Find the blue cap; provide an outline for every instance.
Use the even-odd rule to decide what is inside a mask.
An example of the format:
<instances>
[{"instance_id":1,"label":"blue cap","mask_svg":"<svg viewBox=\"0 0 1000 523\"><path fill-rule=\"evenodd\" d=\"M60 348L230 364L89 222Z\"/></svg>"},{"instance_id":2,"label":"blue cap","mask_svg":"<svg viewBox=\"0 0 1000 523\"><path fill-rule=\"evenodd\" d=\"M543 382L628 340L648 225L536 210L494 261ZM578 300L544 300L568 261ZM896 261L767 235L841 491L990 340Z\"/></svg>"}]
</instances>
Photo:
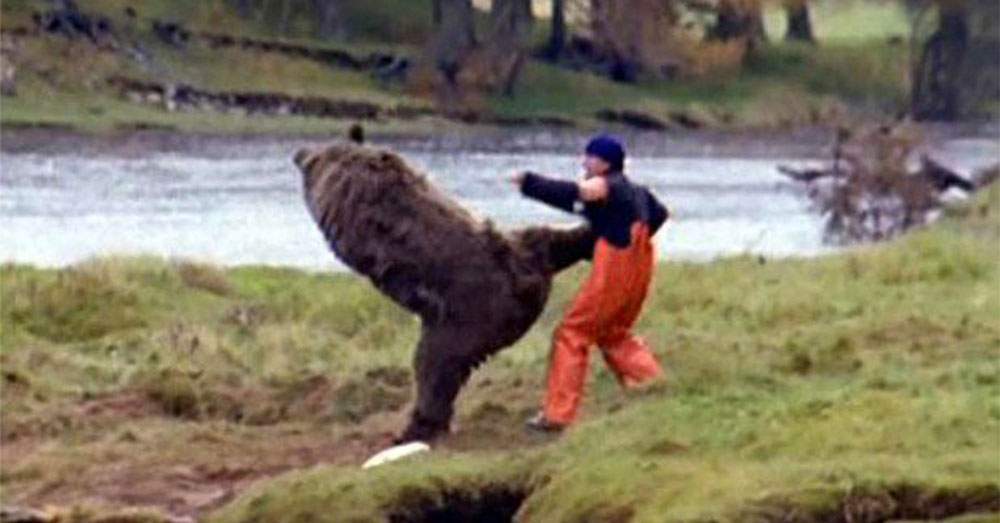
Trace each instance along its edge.
<instances>
[{"instance_id":1,"label":"blue cap","mask_svg":"<svg viewBox=\"0 0 1000 523\"><path fill-rule=\"evenodd\" d=\"M585 153L600 158L609 164L613 171L622 171L623 169L625 154L624 148L619 140L609 135L598 135L590 140L585 149Z\"/></svg>"}]
</instances>

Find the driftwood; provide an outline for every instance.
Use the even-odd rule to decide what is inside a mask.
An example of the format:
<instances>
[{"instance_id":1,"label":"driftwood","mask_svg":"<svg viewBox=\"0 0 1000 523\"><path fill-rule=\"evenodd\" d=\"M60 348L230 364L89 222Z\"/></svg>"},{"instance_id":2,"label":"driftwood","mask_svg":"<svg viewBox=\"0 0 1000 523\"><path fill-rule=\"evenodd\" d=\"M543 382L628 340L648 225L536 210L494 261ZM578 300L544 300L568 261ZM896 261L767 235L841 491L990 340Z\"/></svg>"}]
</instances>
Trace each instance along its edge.
<instances>
[{"instance_id":1,"label":"driftwood","mask_svg":"<svg viewBox=\"0 0 1000 523\"><path fill-rule=\"evenodd\" d=\"M783 165L776 167L781 174L796 182L804 184L814 208L826 217L825 232L827 241L838 243L877 241L892 238L910 229L932 221L955 189L963 193L970 193L1000 177L1000 166L979 172L971 180L924 153L914 169L911 160L920 146L920 139L909 129L901 127L881 127L855 133L839 130L833 150L833 161L821 167L797 168Z\"/></svg>"},{"instance_id":2,"label":"driftwood","mask_svg":"<svg viewBox=\"0 0 1000 523\"><path fill-rule=\"evenodd\" d=\"M955 172L927 155L922 155L920 169L910 174L923 179L938 191L943 192L953 188L957 188L967 192L971 192L977 189L977 183ZM780 173L797 182L811 183L825 177L836 177L848 174L832 167L812 168L795 168L783 165L776 167Z\"/></svg>"},{"instance_id":3,"label":"driftwood","mask_svg":"<svg viewBox=\"0 0 1000 523\"><path fill-rule=\"evenodd\" d=\"M919 174L925 178L929 184L930 183L939 191L946 191L953 187L969 192L976 190L976 185L971 181L960 175L924 154L921 158L921 167Z\"/></svg>"},{"instance_id":4,"label":"driftwood","mask_svg":"<svg viewBox=\"0 0 1000 523\"><path fill-rule=\"evenodd\" d=\"M796 168L780 165L776 167L780 173L788 177L797 182L810 183L815 181L820 178L827 177L831 177L836 175L836 171L831 168Z\"/></svg>"}]
</instances>

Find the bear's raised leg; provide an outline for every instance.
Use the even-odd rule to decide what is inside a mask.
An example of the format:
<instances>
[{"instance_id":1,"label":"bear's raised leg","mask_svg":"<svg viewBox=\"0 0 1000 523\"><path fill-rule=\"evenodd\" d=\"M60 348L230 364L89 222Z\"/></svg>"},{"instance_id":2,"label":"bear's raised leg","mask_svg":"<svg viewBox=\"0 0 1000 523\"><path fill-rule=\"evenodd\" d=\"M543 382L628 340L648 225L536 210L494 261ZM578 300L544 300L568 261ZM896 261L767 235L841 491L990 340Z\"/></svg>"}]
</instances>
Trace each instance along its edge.
<instances>
[{"instance_id":1,"label":"bear's raised leg","mask_svg":"<svg viewBox=\"0 0 1000 523\"><path fill-rule=\"evenodd\" d=\"M403 433L396 440L396 444L414 441L429 441L447 431L453 414L453 405L458 392L467 380L473 369L485 357L470 349L470 337L462 335L458 330L446 326L440 325L429 328L425 327L415 355L414 368L417 387L417 396L409 424Z\"/></svg>"}]
</instances>

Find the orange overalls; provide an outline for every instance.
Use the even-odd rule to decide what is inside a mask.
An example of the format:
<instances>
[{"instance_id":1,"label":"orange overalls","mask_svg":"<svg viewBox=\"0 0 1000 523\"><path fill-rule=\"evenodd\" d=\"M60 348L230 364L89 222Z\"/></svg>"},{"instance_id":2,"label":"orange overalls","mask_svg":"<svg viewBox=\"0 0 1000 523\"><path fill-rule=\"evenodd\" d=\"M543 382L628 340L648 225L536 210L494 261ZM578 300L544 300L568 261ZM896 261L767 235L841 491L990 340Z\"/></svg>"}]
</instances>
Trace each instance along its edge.
<instances>
[{"instance_id":1,"label":"orange overalls","mask_svg":"<svg viewBox=\"0 0 1000 523\"><path fill-rule=\"evenodd\" d=\"M637 220L631 227L631 240L627 248L618 248L602 238L597 239L593 256L592 271L573 301L553 337L544 407L544 418L553 424L566 425L575 419L581 401L588 369L589 350L594 345L599 346L606 362L624 387L631 387L662 375L662 371L653 354L644 340L632 334L631 329L639 314L652 279L655 256L648 225Z\"/></svg>"}]
</instances>

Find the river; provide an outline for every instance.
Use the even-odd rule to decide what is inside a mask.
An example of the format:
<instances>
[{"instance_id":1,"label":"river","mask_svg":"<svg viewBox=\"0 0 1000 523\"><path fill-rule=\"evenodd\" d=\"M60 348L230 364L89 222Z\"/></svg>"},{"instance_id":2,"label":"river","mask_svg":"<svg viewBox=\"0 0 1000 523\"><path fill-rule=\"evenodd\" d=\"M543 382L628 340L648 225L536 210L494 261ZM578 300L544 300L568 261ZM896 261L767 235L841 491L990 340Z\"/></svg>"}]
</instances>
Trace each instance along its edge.
<instances>
[{"instance_id":1,"label":"river","mask_svg":"<svg viewBox=\"0 0 1000 523\"><path fill-rule=\"evenodd\" d=\"M0 163L0 260L47 266L66 266L97 255L149 255L184 258L224 265L260 264L290 266L314 270L339 270L343 268L332 256L303 206L299 176L290 159L295 149L295 140L246 143L210 140L201 145L147 150L61 147L54 150L5 150ZM703 261L747 252L771 257L812 256L832 250L822 242L822 219L810 210L804 191L777 173L775 165L810 162L809 154L784 155L755 152L740 158L739 151L720 154L710 148L685 147L670 151L639 152L628 160L627 170L633 179L648 185L669 205L674 217L656 238L662 259ZM393 145L410 163L476 213L506 227L543 223L572 223L575 218L521 197L504 177L523 168L572 178L579 171L580 156L558 148L546 150L449 147L423 147L401 141ZM1000 147L993 138L963 137L943 142L934 155L964 171L998 162Z\"/></svg>"}]
</instances>

